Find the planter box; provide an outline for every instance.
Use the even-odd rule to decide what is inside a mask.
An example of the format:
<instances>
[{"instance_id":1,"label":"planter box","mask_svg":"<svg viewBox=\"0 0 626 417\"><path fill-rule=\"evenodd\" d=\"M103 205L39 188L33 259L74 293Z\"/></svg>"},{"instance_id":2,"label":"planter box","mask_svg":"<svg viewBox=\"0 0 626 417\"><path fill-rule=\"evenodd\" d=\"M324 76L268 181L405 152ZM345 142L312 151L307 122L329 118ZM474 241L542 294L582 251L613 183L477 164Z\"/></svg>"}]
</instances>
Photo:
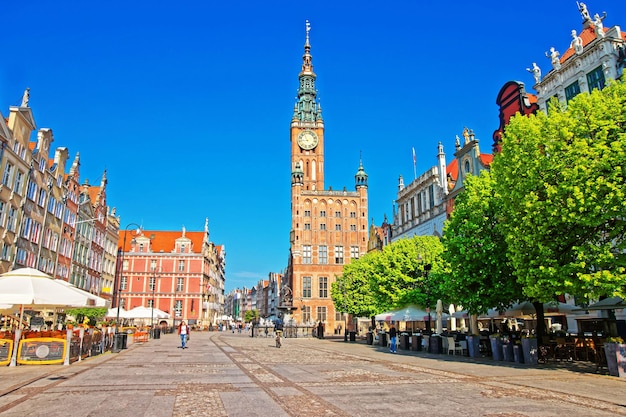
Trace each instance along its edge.
<instances>
[{"instance_id":1,"label":"planter box","mask_svg":"<svg viewBox=\"0 0 626 417\"><path fill-rule=\"evenodd\" d=\"M513 362L514 361L513 350L513 344L511 343L503 343L502 346L503 357L503 361L509 362Z\"/></svg>"},{"instance_id":2,"label":"planter box","mask_svg":"<svg viewBox=\"0 0 626 417\"><path fill-rule=\"evenodd\" d=\"M538 343L536 338L522 338L522 347L524 362L529 365L537 365L538 361Z\"/></svg>"},{"instance_id":3,"label":"planter box","mask_svg":"<svg viewBox=\"0 0 626 417\"><path fill-rule=\"evenodd\" d=\"M468 352L470 357L475 358L480 357L480 336L476 335L468 335L467 338L468 348Z\"/></svg>"},{"instance_id":4,"label":"planter box","mask_svg":"<svg viewBox=\"0 0 626 417\"><path fill-rule=\"evenodd\" d=\"M608 371L611 376L616 376L626 378L626 344L610 343L605 343L604 348L606 359Z\"/></svg>"},{"instance_id":5,"label":"planter box","mask_svg":"<svg viewBox=\"0 0 626 417\"><path fill-rule=\"evenodd\" d=\"M504 360L503 359L502 350L502 341L500 337L490 337L490 340L493 360L500 361Z\"/></svg>"}]
</instances>

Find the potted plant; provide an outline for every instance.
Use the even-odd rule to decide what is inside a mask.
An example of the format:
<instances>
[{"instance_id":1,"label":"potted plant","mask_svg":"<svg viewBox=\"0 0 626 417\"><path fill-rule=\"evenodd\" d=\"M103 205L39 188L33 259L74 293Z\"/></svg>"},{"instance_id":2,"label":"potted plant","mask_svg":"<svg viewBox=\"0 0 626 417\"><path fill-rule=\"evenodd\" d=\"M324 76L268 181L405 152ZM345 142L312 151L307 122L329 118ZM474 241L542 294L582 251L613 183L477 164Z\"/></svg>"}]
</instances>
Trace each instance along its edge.
<instances>
[{"instance_id":1,"label":"potted plant","mask_svg":"<svg viewBox=\"0 0 626 417\"><path fill-rule=\"evenodd\" d=\"M468 348L468 352L469 356L473 358L480 357L480 336L478 335L468 335L467 338Z\"/></svg>"},{"instance_id":2,"label":"potted plant","mask_svg":"<svg viewBox=\"0 0 626 417\"><path fill-rule=\"evenodd\" d=\"M606 358L607 366L610 376L626 377L626 370L620 368L618 362L618 355L621 351L622 357L626 351L626 345L621 337L608 337L604 344L604 350Z\"/></svg>"},{"instance_id":3,"label":"potted plant","mask_svg":"<svg viewBox=\"0 0 626 417\"><path fill-rule=\"evenodd\" d=\"M500 333L496 333L489 336L491 347L493 360L502 361L503 359L502 341Z\"/></svg>"},{"instance_id":4,"label":"potted plant","mask_svg":"<svg viewBox=\"0 0 626 417\"><path fill-rule=\"evenodd\" d=\"M523 336L521 340L524 360L524 363L531 365L537 365L538 361L538 345L537 338L533 334L529 334Z\"/></svg>"}]
</instances>

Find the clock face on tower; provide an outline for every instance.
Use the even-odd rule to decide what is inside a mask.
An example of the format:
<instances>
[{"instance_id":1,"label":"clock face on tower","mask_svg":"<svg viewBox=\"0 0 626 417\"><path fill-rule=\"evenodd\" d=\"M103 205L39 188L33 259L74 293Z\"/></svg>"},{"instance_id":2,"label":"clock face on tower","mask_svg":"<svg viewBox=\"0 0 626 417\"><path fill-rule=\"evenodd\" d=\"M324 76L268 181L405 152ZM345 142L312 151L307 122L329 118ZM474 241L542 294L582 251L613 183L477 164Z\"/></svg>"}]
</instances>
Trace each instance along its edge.
<instances>
[{"instance_id":1,"label":"clock face on tower","mask_svg":"<svg viewBox=\"0 0 626 417\"><path fill-rule=\"evenodd\" d=\"M299 134L297 140L298 144L302 149L306 150L310 150L316 147L319 141L316 133L310 130L305 130Z\"/></svg>"}]
</instances>

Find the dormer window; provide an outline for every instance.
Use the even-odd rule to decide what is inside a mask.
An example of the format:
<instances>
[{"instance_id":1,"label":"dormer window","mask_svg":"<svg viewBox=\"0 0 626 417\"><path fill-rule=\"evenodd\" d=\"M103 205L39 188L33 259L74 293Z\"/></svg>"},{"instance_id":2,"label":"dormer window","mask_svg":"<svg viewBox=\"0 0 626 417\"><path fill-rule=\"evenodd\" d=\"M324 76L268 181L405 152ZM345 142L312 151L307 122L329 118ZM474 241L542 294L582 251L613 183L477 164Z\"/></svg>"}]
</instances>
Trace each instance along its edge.
<instances>
[{"instance_id":1,"label":"dormer window","mask_svg":"<svg viewBox=\"0 0 626 417\"><path fill-rule=\"evenodd\" d=\"M186 250L186 245L183 243L181 243L180 246L180 253L184 253L186 252L185 248Z\"/></svg>"}]
</instances>

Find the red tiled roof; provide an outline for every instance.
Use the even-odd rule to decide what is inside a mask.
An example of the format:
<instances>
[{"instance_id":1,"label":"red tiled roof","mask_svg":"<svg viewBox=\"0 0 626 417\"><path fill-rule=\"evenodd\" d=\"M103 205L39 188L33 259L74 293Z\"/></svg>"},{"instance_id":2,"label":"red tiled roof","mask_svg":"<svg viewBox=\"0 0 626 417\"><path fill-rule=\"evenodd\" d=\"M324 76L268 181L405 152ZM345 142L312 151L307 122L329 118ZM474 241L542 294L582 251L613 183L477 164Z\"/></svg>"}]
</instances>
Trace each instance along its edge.
<instances>
[{"instance_id":1,"label":"red tiled roof","mask_svg":"<svg viewBox=\"0 0 626 417\"><path fill-rule=\"evenodd\" d=\"M98 196L98 195L100 191L100 187L98 186L91 186L88 188L88 192L90 200L92 204L92 205L96 203Z\"/></svg>"},{"instance_id":2,"label":"red tiled roof","mask_svg":"<svg viewBox=\"0 0 626 417\"><path fill-rule=\"evenodd\" d=\"M456 181L458 177L458 161L455 157L451 162L451 163L447 165L446 172L447 170L447 176L448 176L454 181Z\"/></svg>"},{"instance_id":3,"label":"red tiled roof","mask_svg":"<svg viewBox=\"0 0 626 417\"><path fill-rule=\"evenodd\" d=\"M582 39L583 43L583 48L596 39L595 27L592 25L580 32L578 35ZM575 54L575 50L570 46L561 57L560 62L563 63L568 59ZM609 29L603 28L604 32L605 32ZM624 33L621 34L624 36Z\"/></svg>"},{"instance_id":4,"label":"red tiled roof","mask_svg":"<svg viewBox=\"0 0 626 417\"><path fill-rule=\"evenodd\" d=\"M141 235L151 239L151 246L152 252L158 252L171 253L175 248L175 240L182 237L182 231L164 231L142 230ZM195 253L201 253L205 232L195 232L185 231L185 237L191 240L192 244L191 252ZM120 230L119 233L118 247L122 247L124 243L124 234L127 233L126 238L126 246L122 249L126 252L130 251L132 238L135 237L135 231L129 230Z\"/></svg>"}]
</instances>

